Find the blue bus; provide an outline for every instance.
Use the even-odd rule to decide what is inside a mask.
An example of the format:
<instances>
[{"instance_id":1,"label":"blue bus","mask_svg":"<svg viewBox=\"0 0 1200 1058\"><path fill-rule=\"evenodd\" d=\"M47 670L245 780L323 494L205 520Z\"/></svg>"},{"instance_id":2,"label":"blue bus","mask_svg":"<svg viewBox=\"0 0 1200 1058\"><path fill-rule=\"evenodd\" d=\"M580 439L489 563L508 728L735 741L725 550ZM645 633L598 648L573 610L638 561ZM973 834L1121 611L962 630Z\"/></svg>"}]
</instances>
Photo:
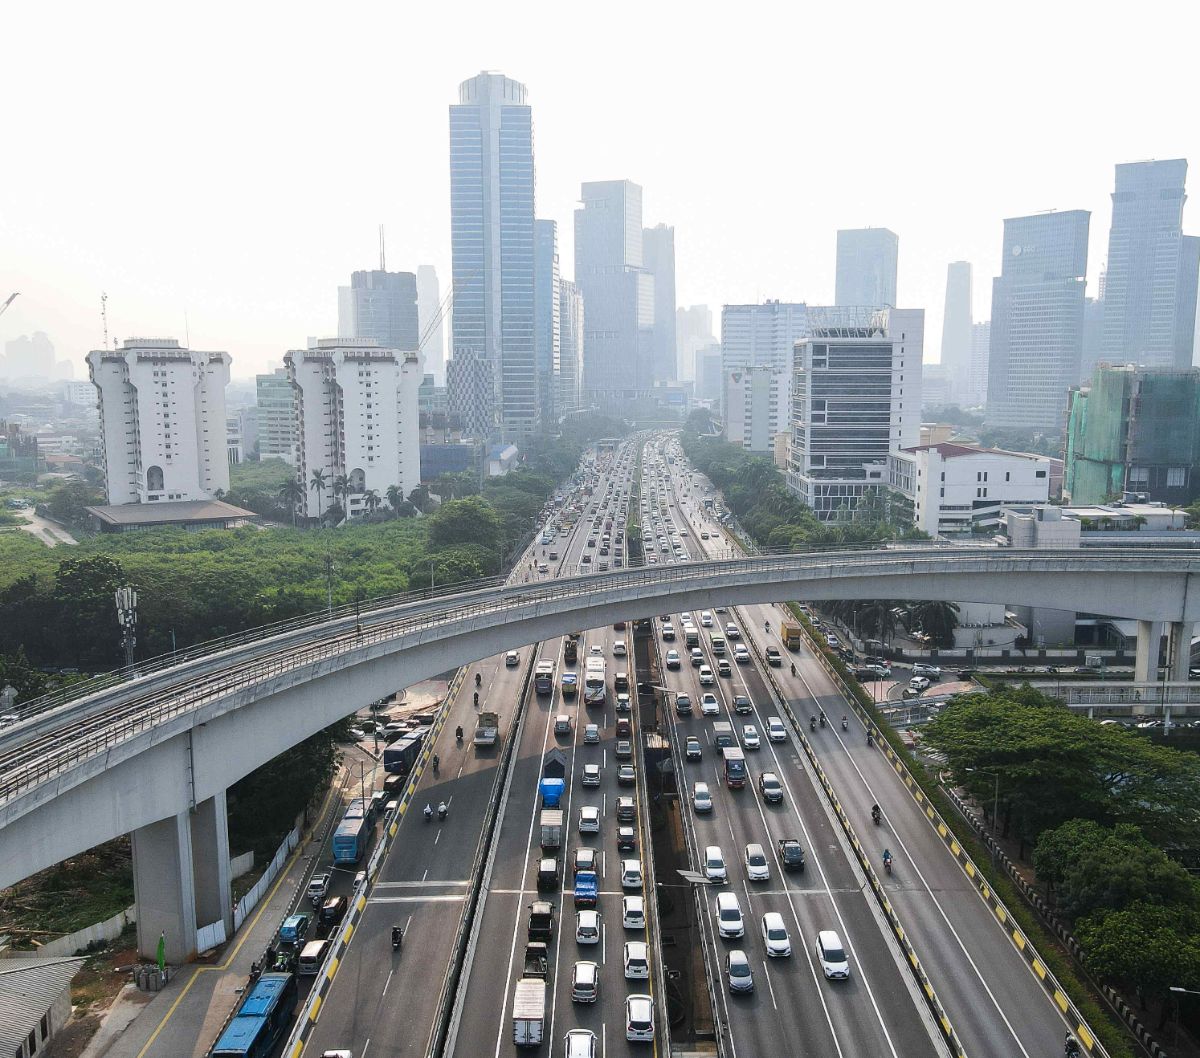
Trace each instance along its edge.
<instances>
[{"instance_id":1,"label":"blue bus","mask_svg":"<svg viewBox=\"0 0 1200 1058\"><path fill-rule=\"evenodd\" d=\"M286 973L264 973L243 1000L240 1007L210 1053L211 1058L266 1058L291 1020L297 996L297 983L294 975Z\"/></svg>"},{"instance_id":2,"label":"blue bus","mask_svg":"<svg viewBox=\"0 0 1200 1058\"><path fill-rule=\"evenodd\" d=\"M423 732L418 735L410 735L384 749L383 758L384 771L394 774L407 775L413 768L422 748L424 736Z\"/></svg>"},{"instance_id":3,"label":"blue bus","mask_svg":"<svg viewBox=\"0 0 1200 1058\"><path fill-rule=\"evenodd\" d=\"M340 865L357 863L362 857L366 849L371 829L363 816L344 818L335 831L332 844L334 863Z\"/></svg>"}]
</instances>

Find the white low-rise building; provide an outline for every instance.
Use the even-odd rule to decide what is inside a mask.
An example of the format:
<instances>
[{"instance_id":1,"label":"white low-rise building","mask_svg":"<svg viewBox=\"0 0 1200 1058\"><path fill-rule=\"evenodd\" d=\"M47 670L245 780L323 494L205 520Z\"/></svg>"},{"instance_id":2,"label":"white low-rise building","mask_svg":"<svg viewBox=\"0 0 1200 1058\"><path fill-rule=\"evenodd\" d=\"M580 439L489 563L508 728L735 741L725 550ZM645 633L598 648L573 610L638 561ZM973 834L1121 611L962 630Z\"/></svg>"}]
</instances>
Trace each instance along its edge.
<instances>
[{"instance_id":1,"label":"white low-rise building","mask_svg":"<svg viewBox=\"0 0 1200 1058\"><path fill-rule=\"evenodd\" d=\"M1044 503L1049 499L1051 460L1046 457L948 442L907 447L891 454L888 468L889 486L912 502L916 526L932 536L957 536L995 533L1001 525L1001 510L1004 506Z\"/></svg>"},{"instance_id":2,"label":"white low-rise building","mask_svg":"<svg viewBox=\"0 0 1200 1058\"><path fill-rule=\"evenodd\" d=\"M305 350L289 350L284 357L288 377L296 391L298 459L298 477L306 489L305 515L316 519L336 498L350 517L369 512L372 506L387 504L387 488L397 485L406 497L420 483L420 454L418 392L422 377L421 359L418 353L380 347L375 339L336 338L319 340ZM325 489L312 489L313 473L319 470L325 479ZM335 496L335 484L344 476L349 490Z\"/></svg>"}]
</instances>

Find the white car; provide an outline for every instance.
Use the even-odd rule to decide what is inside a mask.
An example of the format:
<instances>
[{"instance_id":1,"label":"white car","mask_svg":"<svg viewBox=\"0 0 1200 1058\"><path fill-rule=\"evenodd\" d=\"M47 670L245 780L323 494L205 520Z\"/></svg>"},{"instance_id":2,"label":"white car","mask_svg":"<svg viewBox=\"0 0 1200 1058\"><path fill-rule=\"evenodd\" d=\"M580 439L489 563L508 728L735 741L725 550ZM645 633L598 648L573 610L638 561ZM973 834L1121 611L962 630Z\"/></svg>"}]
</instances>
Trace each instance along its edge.
<instances>
[{"instance_id":1,"label":"white car","mask_svg":"<svg viewBox=\"0 0 1200 1058\"><path fill-rule=\"evenodd\" d=\"M790 939L782 915L777 912L767 912L762 917L762 932L768 956L773 957L786 957L791 955Z\"/></svg>"},{"instance_id":2,"label":"white car","mask_svg":"<svg viewBox=\"0 0 1200 1058\"><path fill-rule=\"evenodd\" d=\"M580 944L596 944L600 942L601 934L601 917L599 912L594 910L582 910L577 913L576 941Z\"/></svg>"},{"instance_id":3,"label":"white car","mask_svg":"<svg viewBox=\"0 0 1200 1058\"><path fill-rule=\"evenodd\" d=\"M705 848L704 859L704 875L710 882L727 881L727 869L720 846L710 845Z\"/></svg>"},{"instance_id":4,"label":"white car","mask_svg":"<svg viewBox=\"0 0 1200 1058\"><path fill-rule=\"evenodd\" d=\"M621 882L622 888L631 889L640 889L643 883L642 872L640 860L634 859L623 859L621 863Z\"/></svg>"},{"instance_id":5,"label":"white car","mask_svg":"<svg viewBox=\"0 0 1200 1058\"><path fill-rule=\"evenodd\" d=\"M644 900L643 896L627 895L622 898L623 924L625 928L638 930L646 928Z\"/></svg>"},{"instance_id":6,"label":"white car","mask_svg":"<svg viewBox=\"0 0 1200 1058\"><path fill-rule=\"evenodd\" d=\"M598 724L591 723L586 725L583 740L585 744L598 744L600 740L600 733Z\"/></svg>"},{"instance_id":7,"label":"white car","mask_svg":"<svg viewBox=\"0 0 1200 1058\"><path fill-rule=\"evenodd\" d=\"M847 980L850 974L848 959L840 938L834 930L819 931L815 944L816 952L825 978L832 980Z\"/></svg>"},{"instance_id":8,"label":"white car","mask_svg":"<svg viewBox=\"0 0 1200 1058\"><path fill-rule=\"evenodd\" d=\"M786 741L787 737L786 729L781 719L777 716L768 717L767 724L767 733L769 741L774 743Z\"/></svg>"},{"instance_id":9,"label":"white car","mask_svg":"<svg viewBox=\"0 0 1200 1058\"><path fill-rule=\"evenodd\" d=\"M596 764L588 764L584 766L582 778L582 784L585 786L595 787L601 785L601 776L600 765Z\"/></svg>"},{"instance_id":10,"label":"white car","mask_svg":"<svg viewBox=\"0 0 1200 1058\"><path fill-rule=\"evenodd\" d=\"M713 617L711 611L705 610L701 612L701 625L707 628L712 627L713 621Z\"/></svg>"},{"instance_id":11,"label":"white car","mask_svg":"<svg viewBox=\"0 0 1200 1058\"><path fill-rule=\"evenodd\" d=\"M736 624L728 621L725 627L726 637L731 640L741 639L741 634L740 630Z\"/></svg>"},{"instance_id":12,"label":"white car","mask_svg":"<svg viewBox=\"0 0 1200 1058\"><path fill-rule=\"evenodd\" d=\"M506 667L517 667L520 663L520 655L518 651L513 650L506 652L505 659L505 663Z\"/></svg>"},{"instance_id":13,"label":"white car","mask_svg":"<svg viewBox=\"0 0 1200 1058\"><path fill-rule=\"evenodd\" d=\"M943 673L939 666L919 662L913 664L912 669L913 676L925 676L934 679L939 679Z\"/></svg>"},{"instance_id":14,"label":"white car","mask_svg":"<svg viewBox=\"0 0 1200 1058\"><path fill-rule=\"evenodd\" d=\"M669 622L663 622L661 629L662 637L664 641L673 641L675 638L675 630L673 624Z\"/></svg>"},{"instance_id":15,"label":"white car","mask_svg":"<svg viewBox=\"0 0 1200 1058\"><path fill-rule=\"evenodd\" d=\"M626 1040L634 1042L652 1042L655 1037L653 999L650 995L640 994L628 995L626 1001Z\"/></svg>"},{"instance_id":16,"label":"white car","mask_svg":"<svg viewBox=\"0 0 1200 1058\"><path fill-rule=\"evenodd\" d=\"M693 793L693 802L695 813L706 813L712 811L713 805L708 784L706 782L698 781L694 784Z\"/></svg>"},{"instance_id":17,"label":"white car","mask_svg":"<svg viewBox=\"0 0 1200 1058\"><path fill-rule=\"evenodd\" d=\"M711 668L707 665L702 665L699 669L698 678L701 686L712 686L715 682L715 677Z\"/></svg>"},{"instance_id":18,"label":"white car","mask_svg":"<svg viewBox=\"0 0 1200 1058\"><path fill-rule=\"evenodd\" d=\"M929 678L925 676L914 676L909 680L908 685L909 690L920 692L927 690L931 686L931 682Z\"/></svg>"},{"instance_id":19,"label":"white car","mask_svg":"<svg viewBox=\"0 0 1200 1058\"><path fill-rule=\"evenodd\" d=\"M580 808L578 820L578 828L580 833L600 833L600 809L593 806L585 806Z\"/></svg>"},{"instance_id":20,"label":"white car","mask_svg":"<svg viewBox=\"0 0 1200 1058\"><path fill-rule=\"evenodd\" d=\"M760 737L755 726L751 724L745 724L742 730L742 741L744 749L759 749L761 745Z\"/></svg>"},{"instance_id":21,"label":"white car","mask_svg":"<svg viewBox=\"0 0 1200 1058\"><path fill-rule=\"evenodd\" d=\"M705 716L719 715L720 711L720 707L719 702L714 693L710 692L704 692L701 697L701 713Z\"/></svg>"},{"instance_id":22,"label":"white car","mask_svg":"<svg viewBox=\"0 0 1200 1058\"><path fill-rule=\"evenodd\" d=\"M668 670L678 670L681 666L681 659L678 651L674 649L669 649L666 654L665 663Z\"/></svg>"},{"instance_id":23,"label":"white car","mask_svg":"<svg viewBox=\"0 0 1200 1058\"><path fill-rule=\"evenodd\" d=\"M741 938L744 934L744 925L740 903L736 894L731 891L718 893L715 903L719 935L725 939Z\"/></svg>"},{"instance_id":24,"label":"white car","mask_svg":"<svg viewBox=\"0 0 1200 1058\"><path fill-rule=\"evenodd\" d=\"M581 846L575 849L573 869L575 873L591 871L595 873L598 869L598 856L595 848Z\"/></svg>"},{"instance_id":25,"label":"white car","mask_svg":"<svg viewBox=\"0 0 1200 1058\"><path fill-rule=\"evenodd\" d=\"M734 658L736 663L741 664L749 664L751 660L750 654L747 648L744 644L738 644L734 650Z\"/></svg>"},{"instance_id":26,"label":"white car","mask_svg":"<svg viewBox=\"0 0 1200 1058\"><path fill-rule=\"evenodd\" d=\"M748 879L752 881L767 881L770 877L770 866L763 847L760 843L748 843L745 848L744 856Z\"/></svg>"},{"instance_id":27,"label":"white car","mask_svg":"<svg viewBox=\"0 0 1200 1058\"><path fill-rule=\"evenodd\" d=\"M589 656L596 656L603 657L603 647L598 644L592 644L589 649Z\"/></svg>"},{"instance_id":28,"label":"white car","mask_svg":"<svg viewBox=\"0 0 1200 1058\"><path fill-rule=\"evenodd\" d=\"M574 1029L569 1031L564 1039L564 1058L596 1058L596 1035L588 1029ZM587 964L577 963L577 967L586 965L595 967L594 963Z\"/></svg>"},{"instance_id":29,"label":"white car","mask_svg":"<svg viewBox=\"0 0 1200 1058\"><path fill-rule=\"evenodd\" d=\"M836 635L832 634L826 634L825 638L827 646L832 649L837 649L840 645L840 641Z\"/></svg>"},{"instance_id":30,"label":"white car","mask_svg":"<svg viewBox=\"0 0 1200 1058\"><path fill-rule=\"evenodd\" d=\"M644 942L634 941L624 944L623 955L624 973L625 979L645 979L649 977L648 953L648 945Z\"/></svg>"},{"instance_id":31,"label":"white car","mask_svg":"<svg viewBox=\"0 0 1200 1058\"><path fill-rule=\"evenodd\" d=\"M614 656L621 657L627 656L627 649L625 640L618 640L613 643L613 652Z\"/></svg>"},{"instance_id":32,"label":"white car","mask_svg":"<svg viewBox=\"0 0 1200 1058\"><path fill-rule=\"evenodd\" d=\"M743 950L735 949L729 952L726 963L728 986L731 992L750 992L754 991L753 974L748 958Z\"/></svg>"}]
</instances>

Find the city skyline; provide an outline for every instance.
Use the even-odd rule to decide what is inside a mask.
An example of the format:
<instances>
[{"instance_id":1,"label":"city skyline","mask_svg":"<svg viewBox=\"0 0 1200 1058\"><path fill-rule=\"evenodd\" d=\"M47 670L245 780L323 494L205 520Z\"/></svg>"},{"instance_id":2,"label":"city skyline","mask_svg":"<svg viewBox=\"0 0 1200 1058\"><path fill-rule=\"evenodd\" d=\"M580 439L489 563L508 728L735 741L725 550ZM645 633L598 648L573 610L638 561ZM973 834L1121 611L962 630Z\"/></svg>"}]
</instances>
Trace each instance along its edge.
<instances>
[{"instance_id":1,"label":"city skyline","mask_svg":"<svg viewBox=\"0 0 1200 1058\"><path fill-rule=\"evenodd\" d=\"M936 125L920 125L908 143L919 164L881 169L870 163L871 140L842 137L837 165L804 168L803 194L794 194L796 148L767 133L793 106L786 62L757 61L733 85L699 86L689 107L670 106L675 82L665 67L634 87L599 78L603 49L569 60L481 9L471 31L448 35L445 16L420 17L416 28L429 44L400 70L379 61L387 34L342 50L351 27L294 27L296 47L312 42L328 52L333 73L354 54L355 80L341 87L337 76L295 84L268 138L245 100L283 70L284 55L262 50L271 21L254 13L240 42L227 42L216 26L202 29L167 61L151 44L154 28L113 12L84 14L80 34L56 43L61 79L38 78L39 48L10 57L0 81L39 85L39 93L9 119L10 142L24 142L38 162L5 173L6 201L21 204L0 217L0 235L8 251L0 272L0 290L23 292L0 323L0 342L43 329L80 373L83 354L100 343L99 294L107 291L110 337L175 334L197 346L229 349L238 378L267 369L308 335L336 332L336 306L327 293L353 271L373 267L378 223L388 228L390 267L411 272L424 262L450 276L449 187L444 103L461 79L482 68L497 69L529 86L538 124L538 213L559 223L563 275L575 274L571 219L581 180L625 176L647 188L646 215L676 228L678 304L720 305L776 299L831 304L837 228L886 226L905 241L897 301L927 309L930 351L939 349L945 267L952 260L969 260L980 278L998 274L1002 219L1048 208L1091 210L1097 235L1090 248L1088 294L1095 294L1109 225L1113 165L1141 158L1197 157L1200 135L1155 102L1163 94L1182 98L1184 41L1160 41L1147 26L1128 27L1135 65L1117 108L1085 108L1064 140L1059 120L1033 106L1034 87L1009 84L1002 71L1017 42L1039 63L1066 34L1078 34L1078 48L1045 64L1055 85L1101 84L1100 53L1114 31L1063 12L1042 12L1045 33L1032 43L1019 32L1020 12L994 30L995 48L971 61L881 6L878 15L889 32L862 46L883 56L904 45L918 72L888 91L893 109L914 112L952 76L970 86ZM311 150L312 112L352 138L379 123L390 98L396 127L371 166L359 171L293 164L296 154ZM119 165L88 167L88 194L76 194L82 157L124 157L145 145L149 129L171 180L135 190ZM255 56L253 82L239 74L215 89L204 77L166 76L152 99L141 91L146 76L202 69L214 53ZM693 149L719 136L725 127L756 147L753 182L727 161L695 166ZM810 138L868 114L874 96L866 85L844 90L808 121ZM704 13L680 28L665 13L643 12L645 32L698 43L717 27ZM54 37L45 12L22 10L13 17L13 32L35 41ZM109 38L144 54L139 72L113 70L101 45ZM938 131L964 119L990 132L985 140L951 142ZM1155 77L1139 78L1139 43L1154 39ZM946 209L949 189L970 186L969 208ZM728 48L753 35L754 19L729 27ZM976 281L973 317L987 316L987 283ZM825 33L837 33L848 17L826 12L817 17ZM833 58L813 55L814 75ZM77 105L81 85L88 84L88 106ZM616 23L592 35L599 44Z\"/></svg>"}]
</instances>

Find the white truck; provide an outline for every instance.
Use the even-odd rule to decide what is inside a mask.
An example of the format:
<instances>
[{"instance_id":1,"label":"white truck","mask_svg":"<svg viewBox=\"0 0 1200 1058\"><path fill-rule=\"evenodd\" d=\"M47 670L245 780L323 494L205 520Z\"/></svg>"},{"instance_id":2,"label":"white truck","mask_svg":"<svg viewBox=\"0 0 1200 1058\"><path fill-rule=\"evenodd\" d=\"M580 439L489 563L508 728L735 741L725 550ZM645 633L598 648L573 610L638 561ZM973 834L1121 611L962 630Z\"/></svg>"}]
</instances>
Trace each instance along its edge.
<instances>
[{"instance_id":1,"label":"white truck","mask_svg":"<svg viewBox=\"0 0 1200 1058\"><path fill-rule=\"evenodd\" d=\"M516 1046L529 1047L542 1045L544 1034L547 984L543 978L522 978L516 984L513 1006L513 1039Z\"/></svg>"},{"instance_id":2,"label":"white truck","mask_svg":"<svg viewBox=\"0 0 1200 1058\"><path fill-rule=\"evenodd\" d=\"M494 712L480 712L473 741L475 747L491 747L496 745L499 737L499 715Z\"/></svg>"}]
</instances>

